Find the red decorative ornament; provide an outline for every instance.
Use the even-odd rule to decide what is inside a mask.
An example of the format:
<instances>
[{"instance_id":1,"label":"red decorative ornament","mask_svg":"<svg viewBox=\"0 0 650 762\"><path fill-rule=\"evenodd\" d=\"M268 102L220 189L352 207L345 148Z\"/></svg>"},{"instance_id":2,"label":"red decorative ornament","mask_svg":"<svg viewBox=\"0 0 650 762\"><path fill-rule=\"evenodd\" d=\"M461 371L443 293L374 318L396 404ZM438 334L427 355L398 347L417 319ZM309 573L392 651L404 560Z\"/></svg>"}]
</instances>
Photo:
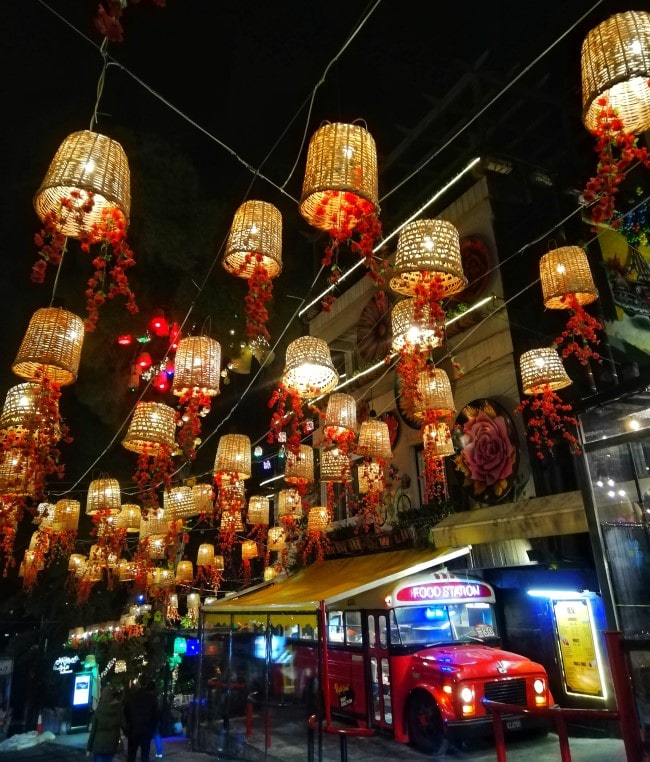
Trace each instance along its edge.
<instances>
[{"instance_id":1,"label":"red decorative ornament","mask_svg":"<svg viewBox=\"0 0 650 762\"><path fill-rule=\"evenodd\" d=\"M583 365L587 365L590 359L602 362L600 355L593 349L599 342L596 332L602 330L602 324L595 318L589 314L579 302L574 294L567 294L564 299L571 313L565 329L560 336L554 340L553 345L558 348L562 357L566 358L572 355Z\"/></svg>"},{"instance_id":2,"label":"red decorative ornament","mask_svg":"<svg viewBox=\"0 0 650 762\"><path fill-rule=\"evenodd\" d=\"M581 450L577 438L574 433L577 421L572 412L572 407L569 403L565 403L549 386L545 386L540 393L531 395L530 399L524 399L516 409L515 413L525 413L527 417L526 427L527 437L535 447L538 459L543 459L547 449L551 449L555 443L554 436L559 434L564 440L568 442L573 453L580 454Z\"/></svg>"}]
</instances>

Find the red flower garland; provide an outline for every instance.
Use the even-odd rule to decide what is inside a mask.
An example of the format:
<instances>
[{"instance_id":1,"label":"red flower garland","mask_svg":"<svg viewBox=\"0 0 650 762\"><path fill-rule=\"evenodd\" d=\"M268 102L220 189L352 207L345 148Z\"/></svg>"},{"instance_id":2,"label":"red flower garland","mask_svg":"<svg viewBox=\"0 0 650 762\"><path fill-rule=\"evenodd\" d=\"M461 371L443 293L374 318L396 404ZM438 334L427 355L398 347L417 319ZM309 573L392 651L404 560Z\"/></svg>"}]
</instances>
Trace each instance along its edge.
<instances>
[{"instance_id":1,"label":"red flower garland","mask_svg":"<svg viewBox=\"0 0 650 762\"><path fill-rule=\"evenodd\" d=\"M587 365L589 358L602 363L600 355L592 348L600 342L595 332L603 329L601 323L587 312L583 306L579 304L575 294L568 294L563 298L570 310L570 316L565 329L560 336L553 341L553 346L561 350L561 357L566 358L572 355L583 365Z\"/></svg>"},{"instance_id":2,"label":"red flower garland","mask_svg":"<svg viewBox=\"0 0 650 762\"><path fill-rule=\"evenodd\" d=\"M172 477L174 469L171 446L159 445L154 449L145 448L143 452L139 453L137 467L133 479L138 485L138 496L142 506L142 514L145 518L150 510L157 510L160 506L157 490L161 485L169 492L172 487Z\"/></svg>"},{"instance_id":3,"label":"red flower garland","mask_svg":"<svg viewBox=\"0 0 650 762\"><path fill-rule=\"evenodd\" d=\"M573 453L578 455L581 451L577 438L568 428L574 429L577 425L577 421L572 412L572 406L562 401L560 397L547 385L541 393L532 395L530 399L524 399L514 412L519 413L527 412L528 416L526 427L527 437L533 444L537 452L537 458L544 459L544 449L549 449L554 445L553 434L558 433L569 443Z\"/></svg>"},{"instance_id":4,"label":"red flower garland","mask_svg":"<svg viewBox=\"0 0 650 762\"><path fill-rule=\"evenodd\" d=\"M247 337L252 340L262 337L269 342L271 338L267 325L269 316L266 305L273 297L273 285L267 269L263 264L264 255L248 253L244 259L240 268L241 272L245 272L250 267L251 261L256 260L248 282L248 290L245 300L246 325L245 330Z\"/></svg>"},{"instance_id":5,"label":"red flower garland","mask_svg":"<svg viewBox=\"0 0 650 762\"><path fill-rule=\"evenodd\" d=\"M190 461L195 459L197 446L200 442L201 425L200 418L208 414L211 408L211 397L197 388L187 390L179 399L178 406L179 410L177 426L178 425L177 441L186 460Z\"/></svg>"},{"instance_id":6,"label":"red flower garland","mask_svg":"<svg viewBox=\"0 0 650 762\"><path fill-rule=\"evenodd\" d=\"M268 402L268 408L276 408L271 417L270 429L267 439L268 443L278 442L285 443L288 450L296 455L298 454L302 437L312 431L312 419L305 416L305 407L313 414L319 414L318 409L309 403L305 404L297 393L280 382Z\"/></svg>"}]
</instances>

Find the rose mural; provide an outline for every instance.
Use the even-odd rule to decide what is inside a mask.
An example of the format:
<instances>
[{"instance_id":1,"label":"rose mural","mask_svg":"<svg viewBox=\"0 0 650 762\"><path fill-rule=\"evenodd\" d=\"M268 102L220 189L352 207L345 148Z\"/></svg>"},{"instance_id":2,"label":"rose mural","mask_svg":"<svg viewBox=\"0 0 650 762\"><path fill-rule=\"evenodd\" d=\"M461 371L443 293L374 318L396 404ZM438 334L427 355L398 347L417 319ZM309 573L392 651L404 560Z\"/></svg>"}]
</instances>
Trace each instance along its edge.
<instances>
[{"instance_id":1,"label":"rose mural","mask_svg":"<svg viewBox=\"0 0 650 762\"><path fill-rule=\"evenodd\" d=\"M456 468L463 476L463 485L469 492L472 497L482 502L496 502L504 498L509 491L517 473L519 452L514 427L509 417L494 402L487 400L479 400L465 407L458 417L456 431L456 441L461 449L455 460Z\"/></svg>"}]
</instances>

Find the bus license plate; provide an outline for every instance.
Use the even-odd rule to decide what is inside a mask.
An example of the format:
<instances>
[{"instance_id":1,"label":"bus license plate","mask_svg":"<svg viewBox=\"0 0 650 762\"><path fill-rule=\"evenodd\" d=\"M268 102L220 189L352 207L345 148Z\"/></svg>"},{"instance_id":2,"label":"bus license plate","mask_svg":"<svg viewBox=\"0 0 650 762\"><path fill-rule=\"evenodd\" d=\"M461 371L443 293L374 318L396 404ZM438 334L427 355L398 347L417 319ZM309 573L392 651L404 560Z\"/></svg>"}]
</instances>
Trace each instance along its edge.
<instances>
[{"instance_id":1,"label":"bus license plate","mask_svg":"<svg viewBox=\"0 0 650 762\"><path fill-rule=\"evenodd\" d=\"M521 729L522 725L521 723L521 719L510 719L505 722L506 729L510 730L514 730Z\"/></svg>"}]
</instances>

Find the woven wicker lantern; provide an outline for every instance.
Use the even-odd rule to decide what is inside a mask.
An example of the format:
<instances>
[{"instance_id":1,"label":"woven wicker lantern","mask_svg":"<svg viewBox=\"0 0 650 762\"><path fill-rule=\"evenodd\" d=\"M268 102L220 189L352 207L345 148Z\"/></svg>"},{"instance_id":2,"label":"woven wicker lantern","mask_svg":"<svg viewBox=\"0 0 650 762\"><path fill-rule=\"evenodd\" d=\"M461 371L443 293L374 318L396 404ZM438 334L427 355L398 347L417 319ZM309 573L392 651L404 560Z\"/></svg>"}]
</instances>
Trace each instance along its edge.
<instances>
[{"instance_id":1,"label":"woven wicker lantern","mask_svg":"<svg viewBox=\"0 0 650 762\"><path fill-rule=\"evenodd\" d=\"M392 338L392 350L396 352L402 350L407 346L422 351L432 349L441 345L443 337L443 329L438 322L432 318L429 304L423 304L419 315L416 311L416 300L411 298L402 300L395 305L391 312Z\"/></svg>"},{"instance_id":2,"label":"woven wicker lantern","mask_svg":"<svg viewBox=\"0 0 650 762\"><path fill-rule=\"evenodd\" d=\"M327 507L321 506L317 506L309 509L307 520L307 532L326 532L330 524L330 517Z\"/></svg>"},{"instance_id":3,"label":"woven wicker lantern","mask_svg":"<svg viewBox=\"0 0 650 762\"><path fill-rule=\"evenodd\" d=\"M191 486L177 486L163 493L163 505L166 512L175 519L190 517L199 514L195 505Z\"/></svg>"},{"instance_id":4,"label":"woven wicker lantern","mask_svg":"<svg viewBox=\"0 0 650 762\"><path fill-rule=\"evenodd\" d=\"M49 307L39 309L33 314L12 366L12 371L20 377L32 380L37 379L38 374L61 386L72 384L77 378L84 336L83 320L72 313L59 308Z\"/></svg>"},{"instance_id":5,"label":"woven wicker lantern","mask_svg":"<svg viewBox=\"0 0 650 762\"><path fill-rule=\"evenodd\" d=\"M119 481L116 479L105 477L94 480L90 483L87 496L86 509L86 514L91 516L95 514L99 511L108 511L113 514L118 514L121 509L121 497Z\"/></svg>"},{"instance_id":6,"label":"woven wicker lantern","mask_svg":"<svg viewBox=\"0 0 650 762\"><path fill-rule=\"evenodd\" d=\"M166 553L165 542L165 536L161 534L150 534L147 539L147 554L150 560L159 560L165 558Z\"/></svg>"},{"instance_id":7,"label":"woven wicker lantern","mask_svg":"<svg viewBox=\"0 0 650 762\"><path fill-rule=\"evenodd\" d=\"M19 450L12 449L0 454L0 495L5 496L23 496L31 494L35 489L33 480L33 476L26 460Z\"/></svg>"},{"instance_id":8,"label":"woven wicker lantern","mask_svg":"<svg viewBox=\"0 0 650 762\"><path fill-rule=\"evenodd\" d=\"M42 420L42 415L40 411L42 386L33 382L26 382L12 387L8 390L0 418L0 441L11 435L14 444L18 446L24 444L27 439L34 436L38 431L39 439L55 442L59 440L61 436L60 424L51 420ZM58 400L50 400L49 405L53 404L58 412ZM53 417L56 411L52 411Z\"/></svg>"},{"instance_id":9,"label":"woven wicker lantern","mask_svg":"<svg viewBox=\"0 0 650 762\"><path fill-rule=\"evenodd\" d=\"M286 352L286 363L282 378L283 385L293 391L301 398L308 399L331 392L338 383L338 374L332 362L328 345L323 339L311 336L304 336L295 340L288 345Z\"/></svg>"},{"instance_id":10,"label":"woven wicker lantern","mask_svg":"<svg viewBox=\"0 0 650 762\"><path fill-rule=\"evenodd\" d=\"M320 480L323 482L331 482L346 483L351 481L351 474L350 461L348 455L336 449L331 450L322 450L320 460Z\"/></svg>"},{"instance_id":11,"label":"woven wicker lantern","mask_svg":"<svg viewBox=\"0 0 650 762\"><path fill-rule=\"evenodd\" d=\"M135 504L122 504L121 510L116 519L116 525L120 528L125 529L127 533L134 533L139 531L141 520L141 509L139 505Z\"/></svg>"},{"instance_id":12,"label":"woven wicker lantern","mask_svg":"<svg viewBox=\"0 0 650 762\"><path fill-rule=\"evenodd\" d=\"M54 506L53 527L58 531L73 531L77 530L80 516L80 501L69 499L60 499Z\"/></svg>"},{"instance_id":13,"label":"woven wicker lantern","mask_svg":"<svg viewBox=\"0 0 650 762\"><path fill-rule=\"evenodd\" d=\"M252 540L246 540L242 542L241 550L241 554L242 560L249 560L258 557L258 550L257 543Z\"/></svg>"},{"instance_id":14,"label":"woven wicker lantern","mask_svg":"<svg viewBox=\"0 0 650 762\"><path fill-rule=\"evenodd\" d=\"M423 431L423 441L425 453L430 456L441 457L448 456L454 454L455 450L449 427L446 423L442 422L425 424Z\"/></svg>"},{"instance_id":15,"label":"woven wicker lantern","mask_svg":"<svg viewBox=\"0 0 650 762\"><path fill-rule=\"evenodd\" d=\"M389 284L393 291L406 296L415 296L416 288L420 285L438 281L440 286L440 297L446 297L461 291L467 286L467 280L463 272L460 250L460 240L458 230L449 222L438 219L414 220L403 227L399 236L395 258L394 275Z\"/></svg>"},{"instance_id":16,"label":"woven wicker lantern","mask_svg":"<svg viewBox=\"0 0 650 762\"><path fill-rule=\"evenodd\" d=\"M362 423L360 428L358 444L358 452L366 456L371 457L380 458L386 461L392 459L392 454L390 442L390 435L387 423L376 420L370 420Z\"/></svg>"},{"instance_id":17,"label":"woven wicker lantern","mask_svg":"<svg viewBox=\"0 0 650 762\"><path fill-rule=\"evenodd\" d=\"M524 394L539 394L547 387L554 391L567 387L572 383L555 348L537 348L523 353L520 358L520 370L522 382L522 387Z\"/></svg>"},{"instance_id":18,"label":"woven wicker lantern","mask_svg":"<svg viewBox=\"0 0 650 762\"><path fill-rule=\"evenodd\" d=\"M379 492L383 492L384 488L384 472L382 464L374 461L367 461L359 464L357 473L359 489L359 493L363 494Z\"/></svg>"},{"instance_id":19,"label":"woven wicker lantern","mask_svg":"<svg viewBox=\"0 0 650 762\"><path fill-rule=\"evenodd\" d=\"M42 502L37 507L37 514L35 518L35 522L38 522L39 528L43 529L46 528L53 528L55 517L55 504Z\"/></svg>"},{"instance_id":20,"label":"woven wicker lantern","mask_svg":"<svg viewBox=\"0 0 650 762\"><path fill-rule=\"evenodd\" d=\"M598 299L598 292L595 286L585 251L577 246L566 246L549 251L541 258L539 266L544 305L550 309L567 309L571 307L571 303L565 298L571 294L579 305L586 305Z\"/></svg>"},{"instance_id":21,"label":"woven wicker lantern","mask_svg":"<svg viewBox=\"0 0 650 762\"><path fill-rule=\"evenodd\" d=\"M193 565L191 561L186 560L179 561L176 569L175 580L179 584L192 582L194 575Z\"/></svg>"},{"instance_id":22,"label":"woven wicker lantern","mask_svg":"<svg viewBox=\"0 0 650 762\"><path fill-rule=\"evenodd\" d=\"M448 376L444 370L431 367L419 372L416 384L417 389L415 417L422 418L425 411L436 411L441 417L452 416L455 412L455 405Z\"/></svg>"},{"instance_id":23,"label":"woven wicker lantern","mask_svg":"<svg viewBox=\"0 0 650 762\"><path fill-rule=\"evenodd\" d=\"M245 532L245 527L243 523L241 511L239 510L232 510L224 509L221 514L220 529L222 533L241 533Z\"/></svg>"},{"instance_id":24,"label":"woven wicker lantern","mask_svg":"<svg viewBox=\"0 0 650 762\"><path fill-rule=\"evenodd\" d=\"M282 217L278 209L270 203L256 200L250 200L243 203L235 213L226 246L223 262L224 268L230 273L240 278L249 279L258 265L265 269L269 278L276 278L282 270Z\"/></svg>"},{"instance_id":25,"label":"woven wicker lantern","mask_svg":"<svg viewBox=\"0 0 650 762\"><path fill-rule=\"evenodd\" d=\"M74 572L81 565L86 563L86 557L82 554L74 553L69 556L68 561L68 571Z\"/></svg>"},{"instance_id":26,"label":"woven wicker lantern","mask_svg":"<svg viewBox=\"0 0 650 762\"><path fill-rule=\"evenodd\" d=\"M270 582L274 580L277 575L277 570L273 567L265 567L263 573L263 582Z\"/></svg>"},{"instance_id":27,"label":"woven wicker lantern","mask_svg":"<svg viewBox=\"0 0 650 762\"><path fill-rule=\"evenodd\" d=\"M219 441L214 466L214 475L236 476L239 480L249 479L251 473L251 444L249 436L237 434L226 434L221 437Z\"/></svg>"},{"instance_id":28,"label":"woven wicker lantern","mask_svg":"<svg viewBox=\"0 0 650 762\"><path fill-rule=\"evenodd\" d=\"M267 538L267 547L269 551L282 551L286 546L286 532L284 528L278 526L269 528Z\"/></svg>"},{"instance_id":29,"label":"woven wicker lantern","mask_svg":"<svg viewBox=\"0 0 650 762\"><path fill-rule=\"evenodd\" d=\"M308 483L314 481L314 460L313 447L306 445L300 445L298 454L289 451L287 454L284 478L288 483Z\"/></svg>"},{"instance_id":30,"label":"woven wicker lantern","mask_svg":"<svg viewBox=\"0 0 650 762\"><path fill-rule=\"evenodd\" d=\"M583 43L581 57L583 122L588 130L593 131L598 127L598 115L601 109L598 99L604 96L622 121L626 132L638 134L650 129L650 90L647 83L650 76L650 13L641 11L627 11L612 16L589 32Z\"/></svg>"},{"instance_id":31,"label":"woven wicker lantern","mask_svg":"<svg viewBox=\"0 0 650 762\"><path fill-rule=\"evenodd\" d=\"M199 545L197 556L197 566L212 567L215 563L215 550L213 544L205 543Z\"/></svg>"},{"instance_id":32,"label":"woven wicker lantern","mask_svg":"<svg viewBox=\"0 0 650 762\"><path fill-rule=\"evenodd\" d=\"M229 510L233 510L242 511L246 503L245 492L245 486L243 480L233 479L223 481L219 489L218 504L222 509Z\"/></svg>"},{"instance_id":33,"label":"woven wicker lantern","mask_svg":"<svg viewBox=\"0 0 650 762\"><path fill-rule=\"evenodd\" d=\"M309 144L299 210L301 214L313 227L330 232L354 228L361 217L378 211L378 188L376 146L374 140L368 131L359 125L332 123L320 127L313 135Z\"/></svg>"},{"instance_id":34,"label":"woven wicker lantern","mask_svg":"<svg viewBox=\"0 0 650 762\"><path fill-rule=\"evenodd\" d=\"M191 489L197 514L203 514L212 512L214 505L214 492L211 484L194 484Z\"/></svg>"},{"instance_id":35,"label":"woven wicker lantern","mask_svg":"<svg viewBox=\"0 0 650 762\"><path fill-rule=\"evenodd\" d=\"M174 360L174 378L171 391L177 396L181 396L194 389L209 396L215 396L219 394L219 384L221 365L221 348L218 342L206 336L189 336L179 341Z\"/></svg>"},{"instance_id":36,"label":"woven wicker lantern","mask_svg":"<svg viewBox=\"0 0 650 762\"><path fill-rule=\"evenodd\" d=\"M250 524L257 524L268 525L270 512L269 499L265 496L257 495L250 497L248 506L247 521Z\"/></svg>"},{"instance_id":37,"label":"woven wicker lantern","mask_svg":"<svg viewBox=\"0 0 650 762\"><path fill-rule=\"evenodd\" d=\"M187 614L195 619L198 619L200 606L200 597L198 593L189 593L187 596Z\"/></svg>"},{"instance_id":38,"label":"woven wicker lantern","mask_svg":"<svg viewBox=\"0 0 650 762\"><path fill-rule=\"evenodd\" d=\"M278 494L278 517L293 517L298 518L302 516L302 500L299 492L294 488L280 490Z\"/></svg>"},{"instance_id":39,"label":"woven wicker lantern","mask_svg":"<svg viewBox=\"0 0 650 762\"><path fill-rule=\"evenodd\" d=\"M328 400L324 425L324 430L325 436L333 439L344 434L349 431L353 432L357 432L356 401L354 397L348 394L342 393L332 393Z\"/></svg>"},{"instance_id":40,"label":"woven wicker lantern","mask_svg":"<svg viewBox=\"0 0 650 762\"><path fill-rule=\"evenodd\" d=\"M173 451L175 444L176 418L176 410L162 403L150 402L137 402L126 436L121 444L128 450L141 454L146 454L152 456L158 455L166 448Z\"/></svg>"},{"instance_id":41,"label":"woven wicker lantern","mask_svg":"<svg viewBox=\"0 0 650 762\"><path fill-rule=\"evenodd\" d=\"M141 520L140 531L140 537L142 538L154 535L166 535L170 528L170 524L173 517L168 514L163 508L150 512L147 518Z\"/></svg>"},{"instance_id":42,"label":"woven wicker lantern","mask_svg":"<svg viewBox=\"0 0 650 762\"><path fill-rule=\"evenodd\" d=\"M79 238L102 220L103 210L115 210L120 213L126 226L130 212L130 177L127 157L119 143L101 134L85 130L70 134L59 147L34 198L34 205L39 218L43 221L46 214L53 212L58 218L61 214L61 200L70 198L72 191L81 191L79 205L86 202L89 194L93 194L93 206L91 211L83 215L82 223L73 212L68 214L60 232L70 237Z\"/></svg>"}]
</instances>

